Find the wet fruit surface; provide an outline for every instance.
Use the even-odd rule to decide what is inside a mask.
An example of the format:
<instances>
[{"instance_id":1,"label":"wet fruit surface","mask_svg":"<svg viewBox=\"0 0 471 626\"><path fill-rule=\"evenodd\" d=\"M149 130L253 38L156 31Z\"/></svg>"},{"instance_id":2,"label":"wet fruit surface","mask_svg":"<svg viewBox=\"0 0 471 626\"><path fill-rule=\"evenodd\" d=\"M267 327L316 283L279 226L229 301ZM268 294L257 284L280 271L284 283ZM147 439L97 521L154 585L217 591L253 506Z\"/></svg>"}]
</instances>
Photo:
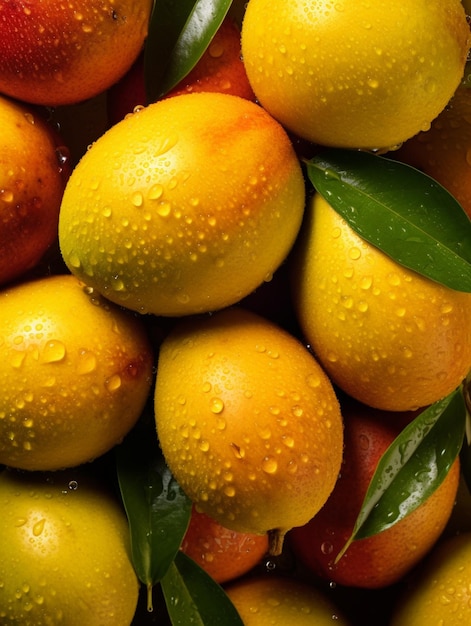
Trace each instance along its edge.
<instances>
[{"instance_id":1,"label":"wet fruit surface","mask_svg":"<svg viewBox=\"0 0 471 626\"><path fill-rule=\"evenodd\" d=\"M228 528L244 532L263 533L275 530L281 535L290 528L307 522L323 505L337 478L342 452L342 423L338 403L330 383L312 356L294 337L260 317L239 309L228 309L205 319L183 323L166 338L160 350L155 397L155 411L158 435L166 460L184 490L202 510Z\"/></svg>"},{"instance_id":2,"label":"wet fruit surface","mask_svg":"<svg viewBox=\"0 0 471 626\"><path fill-rule=\"evenodd\" d=\"M93 145L73 172L62 203L59 224L59 239L64 259L71 272L111 300L141 313L170 316L179 316L214 310L235 303L271 277L290 251L300 227L304 208L304 183L299 162L285 132L277 122L253 102L232 95L213 93L199 93L176 96L151 105L114 126Z\"/></svg>"},{"instance_id":3,"label":"wet fruit surface","mask_svg":"<svg viewBox=\"0 0 471 626\"><path fill-rule=\"evenodd\" d=\"M354 2L319 0L307 3L303 0L250 0L242 26L242 50L248 76L257 98L268 111L294 133L311 141L329 146L376 149L394 146L427 128L448 102L461 80L469 44L469 30L463 8L459 0L425 3L420 0L409 0L389 6L385 13L382 0Z\"/></svg>"},{"instance_id":4,"label":"wet fruit surface","mask_svg":"<svg viewBox=\"0 0 471 626\"><path fill-rule=\"evenodd\" d=\"M87 462L102 454L119 442L137 420L147 398L152 381L152 350L142 324L128 313L114 307L88 289L72 275L48 277L22 284L0 293L0 463L24 469L51 470Z\"/></svg>"},{"instance_id":5,"label":"wet fruit surface","mask_svg":"<svg viewBox=\"0 0 471 626\"><path fill-rule=\"evenodd\" d=\"M37 264L56 238L61 200L68 176L68 149L60 143L60 139L46 122L44 117L32 107L14 101L8 98L0 96L0 124L3 135L0 152L0 286L23 275Z\"/></svg>"},{"instance_id":6,"label":"wet fruit surface","mask_svg":"<svg viewBox=\"0 0 471 626\"><path fill-rule=\"evenodd\" d=\"M358 236L318 193L312 202L293 268L293 296L298 318L306 338L334 382L346 392L363 403L385 410L413 410L431 404L450 393L461 383L471 366L471 294L449 289L401 266Z\"/></svg>"},{"instance_id":7,"label":"wet fruit surface","mask_svg":"<svg viewBox=\"0 0 471 626\"><path fill-rule=\"evenodd\" d=\"M2 510L0 529L2 540L0 550L0 618L2 623L14 623L26 626L45 626L49 624L128 626L137 605L138 582L129 557L129 535L125 516L117 501L106 489L100 487L96 477L90 482L90 475L76 470L66 473L59 472L54 474L26 473L5 470L0 473L0 506Z\"/></svg>"},{"instance_id":8,"label":"wet fruit surface","mask_svg":"<svg viewBox=\"0 0 471 626\"><path fill-rule=\"evenodd\" d=\"M372 589L386 587L400 581L432 548L441 536L453 509L458 486L460 465L457 459L441 485L421 506L400 521L378 534L353 542L343 556L337 560L352 532L373 474L383 454L401 432L404 426L414 418L416 414L389 413L376 410L347 400L342 406L345 428L344 433L345 441L344 456L339 478L333 492L320 512L307 524L290 532L289 540L298 558L310 568L312 572L330 582L347 586ZM424 472L423 481L426 485L430 477ZM396 517L401 513L397 508Z\"/></svg>"}]
</instances>

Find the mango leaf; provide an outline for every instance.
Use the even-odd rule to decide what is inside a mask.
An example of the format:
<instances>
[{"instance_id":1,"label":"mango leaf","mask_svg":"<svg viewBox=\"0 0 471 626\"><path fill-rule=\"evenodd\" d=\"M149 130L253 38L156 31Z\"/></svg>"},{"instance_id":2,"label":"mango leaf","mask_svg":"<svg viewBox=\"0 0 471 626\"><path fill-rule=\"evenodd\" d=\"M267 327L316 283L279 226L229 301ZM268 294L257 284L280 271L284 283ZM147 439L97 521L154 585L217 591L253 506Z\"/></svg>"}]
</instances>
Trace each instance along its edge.
<instances>
[{"instance_id":1,"label":"mango leaf","mask_svg":"<svg viewBox=\"0 0 471 626\"><path fill-rule=\"evenodd\" d=\"M191 502L181 489L168 468L159 447L155 428L148 415L144 415L140 422L116 449L118 480L122 498L130 526L132 558L133 564L139 579L147 586L149 610L152 606L152 586L161 580L171 565L178 551L189 523L191 512Z\"/></svg>"},{"instance_id":2,"label":"mango leaf","mask_svg":"<svg viewBox=\"0 0 471 626\"><path fill-rule=\"evenodd\" d=\"M432 178L405 164L367 152L336 149L326 149L306 163L309 178L316 189L362 238L378 248L402 265L455 290L471 292L471 221L455 198Z\"/></svg>"},{"instance_id":3,"label":"mango leaf","mask_svg":"<svg viewBox=\"0 0 471 626\"><path fill-rule=\"evenodd\" d=\"M174 561L161 581L161 585L170 618L173 626L186 626L190 624L197 626L244 626L241 618L224 590L201 568L189 557L180 551Z\"/></svg>"},{"instance_id":4,"label":"mango leaf","mask_svg":"<svg viewBox=\"0 0 471 626\"><path fill-rule=\"evenodd\" d=\"M163 96L183 79L197 63L205 51L230 8L231 0L155 0L144 51L144 71L147 101L154 102Z\"/></svg>"},{"instance_id":5,"label":"mango leaf","mask_svg":"<svg viewBox=\"0 0 471 626\"><path fill-rule=\"evenodd\" d=\"M466 411L462 389L459 388L444 399L432 405L420 413L412 422L407 425L382 456L372 478L351 536L337 557L337 562L354 540L365 538L383 531L395 524L412 512L426 500L440 485L460 452L464 435Z\"/></svg>"}]
</instances>

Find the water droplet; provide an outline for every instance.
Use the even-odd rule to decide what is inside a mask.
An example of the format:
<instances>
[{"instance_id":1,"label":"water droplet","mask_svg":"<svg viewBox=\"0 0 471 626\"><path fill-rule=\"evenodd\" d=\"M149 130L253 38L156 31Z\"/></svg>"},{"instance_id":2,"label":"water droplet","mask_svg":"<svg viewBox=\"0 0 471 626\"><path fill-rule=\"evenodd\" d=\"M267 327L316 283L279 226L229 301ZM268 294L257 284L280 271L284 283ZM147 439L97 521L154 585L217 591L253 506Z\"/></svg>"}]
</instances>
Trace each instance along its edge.
<instances>
[{"instance_id":1,"label":"water droplet","mask_svg":"<svg viewBox=\"0 0 471 626\"><path fill-rule=\"evenodd\" d=\"M96 357L91 351L83 350L79 355L77 362L77 373L81 375L87 374L95 371L97 365L97 361Z\"/></svg>"},{"instance_id":2,"label":"water droplet","mask_svg":"<svg viewBox=\"0 0 471 626\"><path fill-rule=\"evenodd\" d=\"M19 369L23 364L25 359L26 353L23 351L14 351L11 356L10 363L15 369Z\"/></svg>"},{"instance_id":3,"label":"water droplet","mask_svg":"<svg viewBox=\"0 0 471 626\"><path fill-rule=\"evenodd\" d=\"M148 198L151 200L158 200L163 194L163 187L162 185L157 183L151 186L148 192Z\"/></svg>"},{"instance_id":4,"label":"water droplet","mask_svg":"<svg viewBox=\"0 0 471 626\"><path fill-rule=\"evenodd\" d=\"M224 491L225 495L229 497L234 497L236 493L236 492L235 488L231 485L228 485L224 487Z\"/></svg>"},{"instance_id":5,"label":"water droplet","mask_svg":"<svg viewBox=\"0 0 471 626\"><path fill-rule=\"evenodd\" d=\"M44 529L46 521L43 517L42 519L35 523L32 530L35 537L37 537L41 535Z\"/></svg>"},{"instance_id":6,"label":"water droplet","mask_svg":"<svg viewBox=\"0 0 471 626\"><path fill-rule=\"evenodd\" d=\"M333 180L341 180L341 176L340 175L337 171L333 170L330 168L326 168L324 171L324 175L326 179Z\"/></svg>"},{"instance_id":7,"label":"water droplet","mask_svg":"<svg viewBox=\"0 0 471 626\"><path fill-rule=\"evenodd\" d=\"M354 246L348 252L350 259L354 260L358 260L361 256L361 251L358 247Z\"/></svg>"},{"instance_id":8,"label":"water droplet","mask_svg":"<svg viewBox=\"0 0 471 626\"><path fill-rule=\"evenodd\" d=\"M283 435L282 438L283 443L286 447L291 448L293 448L295 443L293 437L292 437L288 435Z\"/></svg>"},{"instance_id":9,"label":"water droplet","mask_svg":"<svg viewBox=\"0 0 471 626\"><path fill-rule=\"evenodd\" d=\"M207 452L209 449L209 442L206 440L201 440L200 444L199 445L199 449L203 452Z\"/></svg>"},{"instance_id":10,"label":"water droplet","mask_svg":"<svg viewBox=\"0 0 471 626\"><path fill-rule=\"evenodd\" d=\"M159 203L156 209L157 213L160 217L168 217L170 214L171 210L171 206L169 202L165 201Z\"/></svg>"},{"instance_id":11,"label":"water droplet","mask_svg":"<svg viewBox=\"0 0 471 626\"><path fill-rule=\"evenodd\" d=\"M269 474L275 474L278 468L278 464L276 460L272 457L266 456L262 461L262 470Z\"/></svg>"},{"instance_id":12,"label":"water droplet","mask_svg":"<svg viewBox=\"0 0 471 626\"><path fill-rule=\"evenodd\" d=\"M50 340L45 344L43 351L43 361L46 363L50 363L62 361L66 355L66 348L63 342L58 340Z\"/></svg>"},{"instance_id":13,"label":"water droplet","mask_svg":"<svg viewBox=\"0 0 471 626\"><path fill-rule=\"evenodd\" d=\"M16 528L17 527L21 527L25 525L27 521L27 518L17 518L17 519L14 524Z\"/></svg>"},{"instance_id":14,"label":"water droplet","mask_svg":"<svg viewBox=\"0 0 471 626\"><path fill-rule=\"evenodd\" d=\"M131 200L133 205L137 208L141 207L142 206L144 202L144 198L142 193L140 192L135 192L132 196Z\"/></svg>"},{"instance_id":15,"label":"water droplet","mask_svg":"<svg viewBox=\"0 0 471 626\"><path fill-rule=\"evenodd\" d=\"M324 555L328 555L332 554L334 547L332 543L327 541L323 541L321 545L321 551Z\"/></svg>"},{"instance_id":16,"label":"water droplet","mask_svg":"<svg viewBox=\"0 0 471 626\"><path fill-rule=\"evenodd\" d=\"M118 375L120 374L116 374L112 376L105 382L105 385L108 391L113 392L117 391L121 386L122 382L121 377Z\"/></svg>"},{"instance_id":17,"label":"water droplet","mask_svg":"<svg viewBox=\"0 0 471 626\"><path fill-rule=\"evenodd\" d=\"M265 567L268 572L271 572L275 570L276 568L276 564L275 562L271 560L267 560L265 564Z\"/></svg>"},{"instance_id":18,"label":"water droplet","mask_svg":"<svg viewBox=\"0 0 471 626\"><path fill-rule=\"evenodd\" d=\"M69 490L74 491L78 489L78 482L75 480L71 480L70 482L69 480L68 486Z\"/></svg>"},{"instance_id":19,"label":"water droplet","mask_svg":"<svg viewBox=\"0 0 471 626\"><path fill-rule=\"evenodd\" d=\"M213 413L217 414L221 413L224 409L224 403L222 399L215 397L211 399L210 404L210 409Z\"/></svg>"}]
</instances>

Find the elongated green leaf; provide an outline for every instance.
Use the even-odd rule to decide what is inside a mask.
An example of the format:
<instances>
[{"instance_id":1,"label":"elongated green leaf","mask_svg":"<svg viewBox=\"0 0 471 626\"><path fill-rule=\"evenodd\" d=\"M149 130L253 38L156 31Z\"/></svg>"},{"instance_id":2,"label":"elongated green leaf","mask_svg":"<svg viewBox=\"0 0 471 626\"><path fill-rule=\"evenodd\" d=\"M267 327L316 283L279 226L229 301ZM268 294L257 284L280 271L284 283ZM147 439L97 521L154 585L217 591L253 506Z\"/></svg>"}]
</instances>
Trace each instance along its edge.
<instances>
[{"instance_id":1,"label":"elongated green leaf","mask_svg":"<svg viewBox=\"0 0 471 626\"><path fill-rule=\"evenodd\" d=\"M471 292L471 221L457 201L435 180L412 167L384 157L361 151L328 149L320 153L307 163L308 176L316 189L363 239L374 245L401 264L433 280L457 290Z\"/></svg>"},{"instance_id":2,"label":"elongated green leaf","mask_svg":"<svg viewBox=\"0 0 471 626\"><path fill-rule=\"evenodd\" d=\"M404 429L382 456L371 481L350 539L337 558L342 556L352 541L371 536L389 528L412 512L426 500L441 484L459 453L463 442L466 414L462 389L458 389L447 397L426 409L409 424Z\"/></svg>"},{"instance_id":3,"label":"elongated green leaf","mask_svg":"<svg viewBox=\"0 0 471 626\"><path fill-rule=\"evenodd\" d=\"M170 566L178 551L187 528L191 513L191 502L177 484L166 464L159 447L153 421L143 419L117 448L117 468L119 484L123 501L129 522L131 535L132 559L138 578L149 588L162 578Z\"/></svg>"},{"instance_id":4,"label":"elongated green leaf","mask_svg":"<svg viewBox=\"0 0 471 626\"><path fill-rule=\"evenodd\" d=\"M243 626L243 623L232 603L222 588L202 569L190 558L180 551L161 582L162 589L170 618L173 626L186 626L190 624L197 626Z\"/></svg>"},{"instance_id":5,"label":"elongated green leaf","mask_svg":"<svg viewBox=\"0 0 471 626\"><path fill-rule=\"evenodd\" d=\"M232 0L155 0L144 53L145 83L148 102L153 102L162 97L185 77L200 59L229 10Z\"/></svg>"}]
</instances>

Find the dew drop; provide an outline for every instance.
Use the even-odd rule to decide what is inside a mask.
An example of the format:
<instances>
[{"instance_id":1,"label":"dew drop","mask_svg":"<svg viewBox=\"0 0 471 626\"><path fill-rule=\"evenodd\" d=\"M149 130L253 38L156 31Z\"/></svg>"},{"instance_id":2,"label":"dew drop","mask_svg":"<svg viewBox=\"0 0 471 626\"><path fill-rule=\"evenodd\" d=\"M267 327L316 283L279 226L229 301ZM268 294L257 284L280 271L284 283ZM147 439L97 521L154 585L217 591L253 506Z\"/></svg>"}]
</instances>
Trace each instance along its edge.
<instances>
[{"instance_id":1,"label":"dew drop","mask_svg":"<svg viewBox=\"0 0 471 626\"><path fill-rule=\"evenodd\" d=\"M131 200L133 205L137 208L141 207L142 206L144 202L144 198L142 193L140 192L135 192L132 196Z\"/></svg>"},{"instance_id":2,"label":"dew drop","mask_svg":"<svg viewBox=\"0 0 471 626\"><path fill-rule=\"evenodd\" d=\"M275 474L279 466L275 458L266 456L262 461L262 469L265 473L270 474Z\"/></svg>"},{"instance_id":3,"label":"dew drop","mask_svg":"<svg viewBox=\"0 0 471 626\"><path fill-rule=\"evenodd\" d=\"M12 355L10 360L10 364L16 369L19 369L23 364L25 359L26 353L22 351L14 351Z\"/></svg>"},{"instance_id":4,"label":"dew drop","mask_svg":"<svg viewBox=\"0 0 471 626\"><path fill-rule=\"evenodd\" d=\"M63 342L58 340L51 340L46 343L43 352L43 361L46 363L50 363L62 361L66 355L66 348Z\"/></svg>"},{"instance_id":5,"label":"dew drop","mask_svg":"<svg viewBox=\"0 0 471 626\"><path fill-rule=\"evenodd\" d=\"M152 185L148 192L148 198L151 200L158 200L163 194L163 186L160 184L155 184L153 185Z\"/></svg>"},{"instance_id":6,"label":"dew drop","mask_svg":"<svg viewBox=\"0 0 471 626\"><path fill-rule=\"evenodd\" d=\"M112 376L105 382L105 385L108 391L113 392L117 391L121 386L122 382L121 378L119 374L116 374Z\"/></svg>"},{"instance_id":7,"label":"dew drop","mask_svg":"<svg viewBox=\"0 0 471 626\"><path fill-rule=\"evenodd\" d=\"M32 530L35 537L37 537L41 535L44 529L46 520L43 517L42 519L35 523Z\"/></svg>"},{"instance_id":8,"label":"dew drop","mask_svg":"<svg viewBox=\"0 0 471 626\"><path fill-rule=\"evenodd\" d=\"M324 555L328 555L332 554L334 547L332 543L327 541L323 541L321 545L321 551Z\"/></svg>"},{"instance_id":9,"label":"dew drop","mask_svg":"<svg viewBox=\"0 0 471 626\"><path fill-rule=\"evenodd\" d=\"M168 217L170 214L171 210L171 206L169 202L164 201L159 203L156 209L157 213L160 217Z\"/></svg>"},{"instance_id":10,"label":"dew drop","mask_svg":"<svg viewBox=\"0 0 471 626\"><path fill-rule=\"evenodd\" d=\"M222 399L215 397L211 399L210 405L210 409L214 414L218 414L222 412L224 409L224 403Z\"/></svg>"},{"instance_id":11,"label":"dew drop","mask_svg":"<svg viewBox=\"0 0 471 626\"><path fill-rule=\"evenodd\" d=\"M355 246L354 246L348 252L350 259L354 260L358 260L361 256L361 252L359 248Z\"/></svg>"}]
</instances>

